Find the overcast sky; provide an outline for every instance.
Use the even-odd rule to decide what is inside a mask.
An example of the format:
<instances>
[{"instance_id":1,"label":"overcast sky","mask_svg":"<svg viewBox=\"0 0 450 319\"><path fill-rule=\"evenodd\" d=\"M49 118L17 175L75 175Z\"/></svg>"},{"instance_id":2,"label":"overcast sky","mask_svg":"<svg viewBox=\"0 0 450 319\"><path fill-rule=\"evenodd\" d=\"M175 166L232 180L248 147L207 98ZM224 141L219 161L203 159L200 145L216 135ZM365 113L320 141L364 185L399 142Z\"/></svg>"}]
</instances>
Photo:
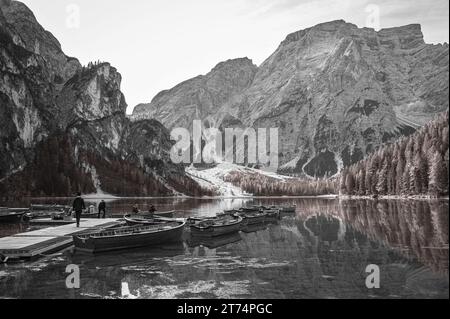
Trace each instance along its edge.
<instances>
[{"instance_id":1,"label":"overcast sky","mask_svg":"<svg viewBox=\"0 0 450 319\"><path fill-rule=\"evenodd\" d=\"M362 27L369 26L385 28L415 23L421 23L427 43L449 42L449 0L131 0L127 1L109 0L23 0L33 11L40 23L57 37L67 55L77 57L84 64L96 60L107 61L117 68L123 77L122 88L131 112L135 105L150 101L159 91L170 88L187 79L207 72L220 62L228 59L248 56L259 65L276 49L281 41L290 33L327 21L342 19Z\"/></svg>"}]
</instances>

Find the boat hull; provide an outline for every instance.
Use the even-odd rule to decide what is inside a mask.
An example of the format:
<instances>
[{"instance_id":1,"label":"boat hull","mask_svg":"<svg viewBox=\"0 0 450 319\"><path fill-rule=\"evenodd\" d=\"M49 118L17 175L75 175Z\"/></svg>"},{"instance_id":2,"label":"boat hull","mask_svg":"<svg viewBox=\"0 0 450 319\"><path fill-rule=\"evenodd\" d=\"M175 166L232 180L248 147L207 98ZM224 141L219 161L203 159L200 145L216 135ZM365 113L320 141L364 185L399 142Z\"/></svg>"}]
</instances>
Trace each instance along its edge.
<instances>
[{"instance_id":1,"label":"boat hull","mask_svg":"<svg viewBox=\"0 0 450 319\"><path fill-rule=\"evenodd\" d=\"M255 225L262 224L265 222L267 214L261 211L259 211L248 209L241 209L243 210L235 211L226 211L221 215L224 216L237 216L242 218L243 220L241 224L241 228L246 228L244 227Z\"/></svg>"},{"instance_id":2,"label":"boat hull","mask_svg":"<svg viewBox=\"0 0 450 319\"><path fill-rule=\"evenodd\" d=\"M21 213L11 213L13 214L1 215L0 218L0 223L20 223L22 220L22 218L25 213L19 214Z\"/></svg>"},{"instance_id":3,"label":"boat hull","mask_svg":"<svg viewBox=\"0 0 450 319\"><path fill-rule=\"evenodd\" d=\"M280 211L276 210L278 211L264 211L264 212L266 215L266 221L280 220L281 219L281 215Z\"/></svg>"},{"instance_id":4,"label":"boat hull","mask_svg":"<svg viewBox=\"0 0 450 319\"><path fill-rule=\"evenodd\" d=\"M90 253L97 253L120 250L136 248L146 247L164 244L170 244L182 241L185 223L179 223L179 226L173 228L168 230L138 234L132 234L120 236L102 237L92 237L74 236L74 244L77 250Z\"/></svg>"},{"instance_id":5,"label":"boat hull","mask_svg":"<svg viewBox=\"0 0 450 319\"><path fill-rule=\"evenodd\" d=\"M202 227L196 224L190 226L191 234L194 237L217 237L229 235L240 231L243 220L241 217L237 217L236 219L228 224L224 225L216 226L218 225L213 225L206 227Z\"/></svg>"},{"instance_id":6,"label":"boat hull","mask_svg":"<svg viewBox=\"0 0 450 319\"><path fill-rule=\"evenodd\" d=\"M38 212L65 212L69 211L71 207L70 206L60 205L48 205L42 204L44 205L35 204L30 205L31 211Z\"/></svg>"},{"instance_id":7,"label":"boat hull","mask_svg":"<svg viewBox=\"0 0 450 319\"><path fill-rule=\"evenodd\" d=\"M242 226L250 226L254 225L263 224L264 223L266 219L266 215L261 215L259 216L241 216L243 217L243 221Z\"/></svg>"},{"instance_id":8,"label":"boat hull","mask_svg":"<svg viewBox=\"0 0 450 319\"><path fill-rule=\"evenodd\" d=\"M124 218L128 226L150 225L153 225L172 222L179 220L183 220L181 219L176 219L163 217L155 214L153 218L145 218L140 216L136 216L126 215Z\"/></svg>"},{"instance_id":9,"label":"boat hull","mask_svg":"<svg viewBox=\"0 0 450 319\"><path fill-rule=\"evenodd\" d=\"M26 211L18 211L14 209L4 208L3 207L0 211L0 223L18 223L22 222L23 218L23 216L28 212Z\"/></svg>"},{"instance_id":10,"label":"boat hull","mask_svg":"<svg viewBox=\"0 0 450 319\"><path fill-rule=\"evenodd\" d=\"M281 208L280 211L282 213L288 214L292 214L296 213L296 208L294 207L284 207L286 208Z\"/></svg>"}]
</instances>

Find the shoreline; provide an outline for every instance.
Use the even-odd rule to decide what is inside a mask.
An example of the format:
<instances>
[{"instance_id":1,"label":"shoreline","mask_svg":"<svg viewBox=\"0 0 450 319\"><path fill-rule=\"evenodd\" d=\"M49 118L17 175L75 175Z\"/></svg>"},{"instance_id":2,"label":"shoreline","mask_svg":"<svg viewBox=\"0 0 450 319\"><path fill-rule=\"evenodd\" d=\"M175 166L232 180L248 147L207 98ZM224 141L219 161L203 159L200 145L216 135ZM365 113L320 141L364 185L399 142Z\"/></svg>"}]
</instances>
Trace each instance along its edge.
<instances>
[{"instance_id":1,"label":"shoreline","mask_svg":"<svg viewBox=\"0 0 450 319\"><path fill-rule=\"evenodd\" d=\"M389 195L379 196L378 198L374 198L371 196L357 196L341 195L337 197L341 200L425 200L429 201L438 200L449 200L449 196L441 197L436 197L428 195L412 195L408 196L402 195Z\"/></svg>"},{"instance_id":2,"label":"shoreline","mask_svg":"<svg viewBox=\"0 0 450 319\"><path fill-rule=\"evenodd\" d=\"M337 195L300 196L224 196L206 196L202 197L180 196L169 196L139 197L133 196L129 197L125 197L103 194L89 194L82 197L86 200L106 200L110 201L129 200L143 200L148 199L153 200L157 199L187 200L191 199L198 200L234 200L267 199L314 199L337 200L425 200L429 201L436 200L449 200L449 196L443 197L435 197L427 195L402 196L394 195L379 196L378 198L374 198L371 196L359 196ZM74 198L72 197L23 197L19 200L44 200L48 199L57 200L66 200Z\"/></svg>"}]
</instances>

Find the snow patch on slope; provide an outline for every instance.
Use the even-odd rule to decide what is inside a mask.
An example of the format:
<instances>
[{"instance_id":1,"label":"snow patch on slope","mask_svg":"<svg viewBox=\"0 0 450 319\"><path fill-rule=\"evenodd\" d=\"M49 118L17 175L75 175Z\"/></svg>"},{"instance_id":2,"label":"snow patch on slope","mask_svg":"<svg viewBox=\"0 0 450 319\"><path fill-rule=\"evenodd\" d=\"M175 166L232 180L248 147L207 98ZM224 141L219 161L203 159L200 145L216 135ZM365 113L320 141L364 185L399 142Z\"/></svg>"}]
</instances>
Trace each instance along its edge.
<instances>
[{"instance_id":1,"label":"snow patch on slope","mask_svg":"<svg viewBox=\"0 0 450 319\"><path fill-rule=\"evenodd\" d=\"M249 194L245 193L242 189L224 181L225 176L231 172L226 169L216 167L211 169L203 170L198 170L194 167L186 168L186 173L196 182L204 189L212 190L216 192L219 196L228 197L241 197L252 196Z\"/></svg>"},{"instance_id":2,"label":"snow patch on slope","mask_svg":"<svg viewBox=\"0 0 450 319\"><path fill-rule=\"evenodd\" d=\"M100 108L101 102L100 104L101 96L101 91L98 86L98 81L97 77L94 77L89 84L87 88L87 93L91 100L89 110L92 114L94 118L98 118L103 117L103 113L101 109ZM80 112L83 112L83 105L81 105L81 109Z\"/></svg>"},{"instance_id":3,"label":"snow patch on slope","mask_svg":"<svg viewBox=\"0 0 450 319\"><path fill-rule=\"evenodd\" d=\"M96 190L96 193L92 194L85 195L84 198L89 199L108 199L110 200L117 199L119 198L115 196L104 192L101 188L101 182L98 174L95 167L83 162L82 166L86 172L91 174L93 184Z\"/></svg>"},{"instance_id":4,"label":"snow patch on slope","mask_svg":"<svg viewBox=\"0 0 450 319\"><path fill-rule=\"evenodd\" d=\"M208 169L201 170L191 166L191 167L186 168L186 173L203 188L216 191L221 197L249 197L253 194L248 194L239 187L235 186L232 184L224 181L225 177L232 173L237 172L244 174L260 174L281 181L285 181L292 178L291 177L279 175L275 173L255 169L228 163L219 163L216 167Z\"/></svg>"},{"instance_id":5,"label":"snow patch on slope","mask_svg":"<svg viewBox=\"0 0 450 319\"><path fill-rule=\"evenodd\" d=\"M156 174L153 173L153 177L157 180L165 187L172 192L174 196L184 196L184 194L180 193L174 188L164 179L160 176Z\"/></svg>"},{"instance_id":6,"label":"snow patch on slope","mask_svg":"<svg viewBox=\"0 0 450 319\"><path fill-rule=\"evenodd\" d=\"M107 147L112 150L118 150L121 137L120 134L122 127L121 129L120 124L112 123L111 131L110 132L112 136L112 137L107 143Z\"/></svg>"},{"instance_id":7,"label":"snow patch on slope","mask_svg":"<svg viewBox=\"0 0 450 319\"><path fill-rule=\"evenodd\" d=\"M3 178L0 179L0 183L4 182L6 180L10 177L24 170L24 166L20 166L19 168L15 169L14 169Z\"/></svg>"},{"instance_id":8,"label":"snow patch on slope","mask_svg":"<svg viewBox=\"0 0 450 319\"><path fill-rule=\"evenodd\" d=\"M301 158L302 157L298 156L296 157L292 160L281 167L281 169L294 169L298 166L297 165Z\"/></svg>"},{"instance_id":9,"label":"snow patch on slope","mask_svg":"<svg viewBox=\"0 0 450 319\"><path fill-rule=\"evenodd\" d=\"M83 163L82 166L86 173L90 173L91 175L92 181L94 186L96 190L96 194L100 196L107 195L101 188L101 183L95 167L90 165L86 163Z\"/></svg>"}]
</instances>

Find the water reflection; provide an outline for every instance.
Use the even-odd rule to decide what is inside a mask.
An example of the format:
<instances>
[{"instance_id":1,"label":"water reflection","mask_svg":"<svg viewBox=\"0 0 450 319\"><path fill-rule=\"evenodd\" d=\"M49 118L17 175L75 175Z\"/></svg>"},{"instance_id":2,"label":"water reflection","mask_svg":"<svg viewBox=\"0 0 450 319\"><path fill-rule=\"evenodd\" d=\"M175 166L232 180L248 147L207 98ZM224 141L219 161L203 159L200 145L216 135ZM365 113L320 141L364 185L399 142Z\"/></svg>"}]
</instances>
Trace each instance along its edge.
<instances>
[{"instance_id":1,"label":"water reflection","mask_svg":"<svg viewBox=\"0 0 450 319\"><path fill-rule=\"evenodd\" d=\"M212 240L200 240L187 236L185 243L173 246L143 249L95 256L76 253L70 250L29 265L16 265L0 268L0 297L91 298L322 298L448 298L448 201L347 201L308 199L267 199L250 200L177 200L161 199L148 202L167 209L183 210L189 215L203 215L210 216L224 209L236 208L244 204L271 205L297 205L297 214L285 217L280 221L247 230L238 234ZM73 292L65 289L65 266L70 263L80 265L82 276L82 290ZM382 289L369 291L365 286L366 266L370 264L378 264L381 269ZM117 202L119 209L137 200Z\"/></svg>"},{"instance_id":2,"label":"water reflection","mask_svg":"<svg viewBox=\"0 0 450 319\"><path fill-rule=\"evenodd\" d=\"M340 202L340 211L346 223L350 225L356 230L367 236L369 240L376 241L395 249L408 258L415 258L430 267L436 272L448 273L448 235L449 207L447 202L403 201L382 201L378 202L366 201L356 202Z\"/></svg>"},{"instance_id":3,"label":"water reflection","mask_svg":"<svg viewBox=\"0 0 450 319\"><path fill-rule=\"evenodd\" d=\"M209 238L204 238L196 236L187 236L186 242L189 247L197 247L202 246L206 247L210 249L215 249L232 244L238 242L242 240L241 233L236 233L217 237ZM257 229L253 230L257 232Z\"/></svg>"}]
</instances>

